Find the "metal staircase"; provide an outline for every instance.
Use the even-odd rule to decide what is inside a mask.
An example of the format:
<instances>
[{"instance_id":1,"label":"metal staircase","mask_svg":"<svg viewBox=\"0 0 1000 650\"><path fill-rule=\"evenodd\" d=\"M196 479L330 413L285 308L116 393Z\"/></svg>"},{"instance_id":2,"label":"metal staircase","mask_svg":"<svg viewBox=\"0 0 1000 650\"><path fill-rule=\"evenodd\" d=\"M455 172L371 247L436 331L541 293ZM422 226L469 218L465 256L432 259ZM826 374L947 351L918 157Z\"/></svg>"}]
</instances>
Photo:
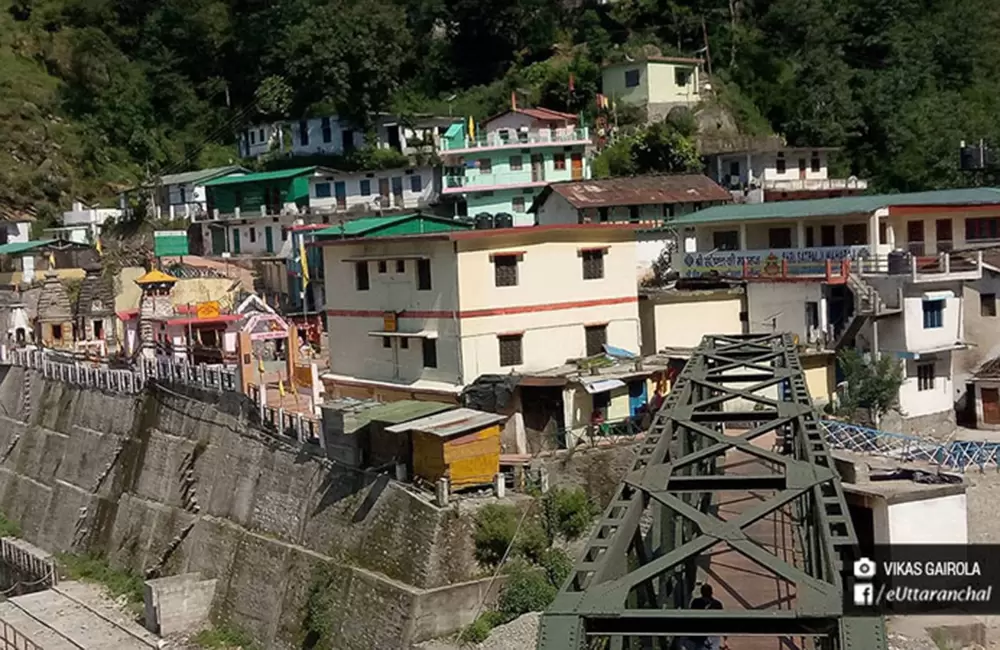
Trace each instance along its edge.
<instances>
[{"instance_id":1,"label":"metal staircase","mask_svg":"<svg viewBox=\"0 0 1000 650\"><path fill-rule=\"evenodd\" d=\"M839 350L853 342L856 336L864 325L871 320L896 315L902 312L902 302L901 297L897 303L900 307L891 308L886 305L877 289L867 282L859 275L851 273L847 277L847 285L854 297L855 310L854 315L837 338L834 345L834 350Z\"/></svg>"}]
</instances>

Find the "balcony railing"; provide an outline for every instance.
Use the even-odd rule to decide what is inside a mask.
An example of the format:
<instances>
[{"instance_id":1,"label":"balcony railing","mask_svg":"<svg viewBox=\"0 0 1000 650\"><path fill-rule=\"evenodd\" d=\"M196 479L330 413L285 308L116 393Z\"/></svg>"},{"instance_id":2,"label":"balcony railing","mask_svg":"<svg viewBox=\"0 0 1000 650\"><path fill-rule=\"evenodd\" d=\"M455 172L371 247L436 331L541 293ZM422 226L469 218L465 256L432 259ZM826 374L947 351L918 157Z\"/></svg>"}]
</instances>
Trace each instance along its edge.
<instances>
[{"instance_id":1,"label":"balcony railing","mask_svg":"<svg viewBox=\"0 0 1000 650\"><path fill-rule=\"evenodd\" d=\"M447 152L485 148L520 147L536 145L561 144L575 142L588 142L590 138L588 127L561 129L541 129L530 131L495 131L473 139L467 137L463 139L441 140L441 150Z\"/></svg>"},{"instance_id":2,"label":"balcony railing","mask_svg":"<svg viewBox=\"0 0 1000 650\"><path fill-rule=\"evenodd\" d=\"M868 255L869 247L865 245L854 246L784 249L696 252L682 253L680 268L681 273L689 277L716 275L724 277L755 278L807 276L822 277L841 282L850 269L850 264L843 266L842 261L852 262Z\"/></svg>"},{"instance_id":3,"label":"balcony railing","mask_svg":"<svg viewBox=\"0 0 1000 650\"><path fill-rule=\"evenodd\" d=\"M877 256L859 260L852 269L860 275L908 275L914 283L948 280L979 280L982 276L982 251L968 252L942 252L934 256L920 256L906 253L896 256Z\"/></svg>"},{"instance_id":4,"label":"balcony railing","mask_svg":"<svg viewBox=\"0 0 1000 650\"><path fill-rule=\"evenodd\" d=\"M515 187L521 186L540 185L558 180L569 180L569 173L564 174L565 178L547 179L544 174L535 174L528 170L521 172L516 172L481 174L477 174L466 176L445 176L443 193L453 192L473 188L488 188L508 186Z\"/></svg>"},{"instance_id":5,"label":"balcony railing","mask_svg":"<svg viewBox=\"0 0 1000 650\"><path fill-rule=\"evenodd\" d=\"M834 190L865 190L868 186L868 180L852 178L842 179L808 179L774 180L765 177L762 184L764 189L776 191L811 191Z\"/></svg>"}]
</instances>

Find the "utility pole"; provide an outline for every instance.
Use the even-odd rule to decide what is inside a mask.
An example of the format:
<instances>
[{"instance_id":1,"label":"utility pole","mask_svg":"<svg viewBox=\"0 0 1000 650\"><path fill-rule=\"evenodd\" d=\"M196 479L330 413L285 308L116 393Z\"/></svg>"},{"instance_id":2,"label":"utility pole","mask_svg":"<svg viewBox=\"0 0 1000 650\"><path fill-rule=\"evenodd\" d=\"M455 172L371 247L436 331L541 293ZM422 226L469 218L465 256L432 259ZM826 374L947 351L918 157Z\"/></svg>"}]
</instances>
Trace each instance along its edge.
<instances>
[{"instance_id":1,"label":"utility pole","mask_svg":"<svg viewBox=\"0 0 1000 650\"><path fill-rule=\"evenodd\" d=\"M712 77L712 61L706 22L703 16L701 19L701 23L706 60L706 69L709 76Z\"/></svg>"}]
</instances>

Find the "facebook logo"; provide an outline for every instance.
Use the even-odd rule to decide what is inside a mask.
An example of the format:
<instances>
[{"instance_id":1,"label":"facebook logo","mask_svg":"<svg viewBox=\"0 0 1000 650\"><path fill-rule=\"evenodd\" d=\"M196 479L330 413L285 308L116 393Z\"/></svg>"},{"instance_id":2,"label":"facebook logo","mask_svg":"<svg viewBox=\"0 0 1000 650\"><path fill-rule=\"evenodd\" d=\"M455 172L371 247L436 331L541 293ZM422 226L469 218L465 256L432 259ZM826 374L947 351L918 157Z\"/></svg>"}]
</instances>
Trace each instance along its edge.
<instances>
[{"instance_id":1,"label":"facebook logo","mask_svg":"<svg viewBox=\"0 0 1000 650\"><path fill-rule=\"evenodd\" d=\"M854 604L857 606L872 606L874 602L874 589L872 583L855 583L853 587L853 594Z\"/></svg>"}]
</instances>

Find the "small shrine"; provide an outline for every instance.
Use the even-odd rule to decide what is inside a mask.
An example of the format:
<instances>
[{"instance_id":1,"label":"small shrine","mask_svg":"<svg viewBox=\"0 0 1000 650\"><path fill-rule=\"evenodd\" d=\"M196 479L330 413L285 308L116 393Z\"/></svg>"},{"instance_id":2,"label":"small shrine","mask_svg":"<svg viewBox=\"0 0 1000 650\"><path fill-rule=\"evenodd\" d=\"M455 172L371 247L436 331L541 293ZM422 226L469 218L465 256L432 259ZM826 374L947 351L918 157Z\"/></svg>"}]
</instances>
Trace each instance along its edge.
<instances>
[{"instance_id":1,"label":"small shrine","mask_svg":"<svg viewBox=\"0 0 1000 650\"><path fill-rule=\"evenodd\" d=\"M73 307L66 289L55 271L47 271L39 298L35 328L35 340L41 342L44 347L60 349L73 349L75 345L74 316Z\"/></svg>"},{"instance_id":2,"label":"small shrine","mask_svg":"<svg viewBox=\"0 0 1000 650\"><path fill-rule=\"evenodd\" d=\"M112 280L103 276L101 264L91 264L84 268L86 274L81 284L75 311L77 345L104 356L117 347L115 304L115 297Z\"/></svg>"},{"instance_id":3,"label":"small shrine","mask_svg":"<svg viewBox=\"0 0 1000 650\"><path fill-rule=\"evenodd\" d=\"M168 335L164 331L166 322L173 318L175 314L171 294L178 279L154 268L134 281L142 290L138 313L138 342L143 355L148 358L155 358L158 349L168 348L170 343Z\"/></svg>"}]
</instances>

